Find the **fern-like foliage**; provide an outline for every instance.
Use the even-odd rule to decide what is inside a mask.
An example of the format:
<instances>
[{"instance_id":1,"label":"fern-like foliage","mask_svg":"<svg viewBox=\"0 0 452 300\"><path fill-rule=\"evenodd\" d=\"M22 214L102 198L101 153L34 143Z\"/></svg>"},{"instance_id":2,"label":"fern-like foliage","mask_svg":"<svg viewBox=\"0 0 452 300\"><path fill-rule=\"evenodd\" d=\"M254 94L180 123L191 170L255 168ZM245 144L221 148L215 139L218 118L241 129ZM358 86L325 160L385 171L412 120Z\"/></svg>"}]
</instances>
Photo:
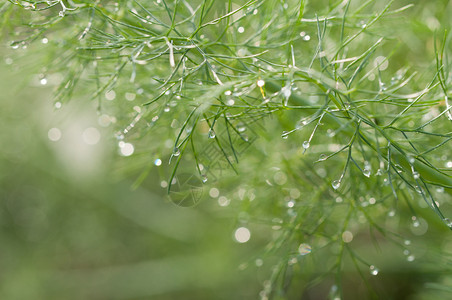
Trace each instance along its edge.
<instances>
[{"instance_id":1,"label":"fern-like foliage","mask_svg":"<svg viewBox=\"0 0 452 300\"><path fill-rule=\"evenodd\" d=\"M261 299L291 297L301 291L307 297L312 286L319 282L333 282L329 297L336 300L345 294L342 275L354 265L366 283L369 277L360 272L365 269L375 276L380 271L363 253L360 242L392 243L407 253L408 260L414 260L403 231L411 226L413 232L421 232L427 223L452 229L450 204L443 206L452 193L451 121L451 92L450 35L441 28L428 43L429 50L412 50L404 38L413 39L413 33L408 31L410 11L420 9L413 5L400 5L399 1L303 1L253 0L249 1L177 0L123 1L9 1L0 10L13 48L27 47L32 42L43 42L49 54L41 78L60 74L55 100L58 107L73 99L95 102L101 121L114 124L119 151L139 174L135 185L145 184L148 173L159 169L163 177L161 184L175 203L185 206L197 204L205 190L223 206L231 204L238 210L236 240L246 243L250 233L264 236L274 230L256 261L258 267L268 260L273 265L261 294ZM411 50L428 57L426 65L416 65ZM423 211L427 206L438 215L436 219ZM399 215L403 226L391 221Z\"/></svg>"}]
</instances>

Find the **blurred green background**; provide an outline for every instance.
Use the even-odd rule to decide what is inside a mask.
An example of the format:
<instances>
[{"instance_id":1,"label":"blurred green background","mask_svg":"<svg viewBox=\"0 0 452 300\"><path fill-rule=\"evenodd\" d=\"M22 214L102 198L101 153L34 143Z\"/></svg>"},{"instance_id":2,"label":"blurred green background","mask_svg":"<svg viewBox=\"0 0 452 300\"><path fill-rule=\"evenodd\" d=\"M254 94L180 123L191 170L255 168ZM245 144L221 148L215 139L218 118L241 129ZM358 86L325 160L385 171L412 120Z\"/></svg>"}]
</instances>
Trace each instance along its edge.
<instances>
[{"instance_id":1,"label":"blurred green background","mask_svg":"<svg viewBox=\"0 0 452 300\"><path fill-rule=\"evenodd\" d=\"M58 110L53 107L51 86L40 86L37 71L39 64L30 57L29 62L20 61L21 68L3 48L0 57L0 142L0 299L214 299L253 298L258 294L258 285L249 283L255 281L255 274L238 271L238 266L249 257L250 246L239 245L232 238L235 222L227 208L220 208L216 201L205 201L196 208L184 208L167 201L164 189L159 188L154 191L146 188L131 189L133 181L113 175L117 169L114 161L122 158L114 151L112 131L102 132L99 143L90 146L83 139L85 128L100 128L95 111L86 102L76 101ZM149 181L159 183L161 178L153 169L149 175ZM56 141L51 141L48 136L57 139L59 135L51 131L57 127L62 136Z\"/></svg>"}]
</instances>

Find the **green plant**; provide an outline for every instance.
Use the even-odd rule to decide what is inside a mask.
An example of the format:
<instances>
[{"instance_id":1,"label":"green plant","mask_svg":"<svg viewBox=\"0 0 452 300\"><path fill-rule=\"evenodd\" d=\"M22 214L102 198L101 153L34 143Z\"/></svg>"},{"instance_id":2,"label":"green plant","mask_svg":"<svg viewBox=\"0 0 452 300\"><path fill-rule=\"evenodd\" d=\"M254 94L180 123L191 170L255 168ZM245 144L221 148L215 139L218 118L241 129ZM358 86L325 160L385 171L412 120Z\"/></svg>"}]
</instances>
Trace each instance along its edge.
<instances>
[{"instance_id":1,"label":"green plant","mask_svg":"<svg viewBox=\"0 0 452 300\"><path fill-rule=\"evenodd\" d=\"M452 191L450 144L451 136L450 88L451 84L449 10L428 13L424 24L409 19L421 10L433 10L434 4L420 2L417 6L399 1L317 1L212 1L158 0L151 3L136 1L12 1L4 3L0 11L13 48L32 47L31 41L40 41L45 44L44 66L40 82L46 84L50 74L62 74L56 93L56 107L64 106L71 97L95 102L100 119L115 126L119 151L125 158L119 162L136 177L135 186L146 185L149 172L159 169L170 200L186 207L198 203L204 188L223 205L231 204L236 212L238 242L248 241L250 229L265 246L257 255L256 266L270 265L261 298L291 298L298 294L308 297L316 284L332 286L329 298L350 298L343 275L352 264L367 284L369 278L361 272L367 268L372 276L379 274L376 255L366 256L366 242L393 244L412 261L414 257L405 237L409 228L416 234L425 234L429 225L439 232L452 227L450 205L446 202ZM400 215L401 225L390 220ZM424 47L412 50L410 42ZM442 17L446 28L437 28ZM270 240L265 239L270 231L276 232ZM423 207L430 207L435 217ZM438 36L430 40L433 30Z\"/></svg>"}]
</instances>

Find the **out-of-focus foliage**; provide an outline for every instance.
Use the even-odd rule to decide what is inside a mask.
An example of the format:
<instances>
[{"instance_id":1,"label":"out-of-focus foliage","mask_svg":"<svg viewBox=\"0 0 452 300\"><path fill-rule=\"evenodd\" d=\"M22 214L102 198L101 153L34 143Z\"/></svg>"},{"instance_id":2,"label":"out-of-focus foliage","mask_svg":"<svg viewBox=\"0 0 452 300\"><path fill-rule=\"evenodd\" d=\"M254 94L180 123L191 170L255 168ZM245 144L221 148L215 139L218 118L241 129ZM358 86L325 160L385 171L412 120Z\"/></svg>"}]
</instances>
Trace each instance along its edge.
<instances>
[{"instance_id":1,"label":"out-of-focus foliage","mask_svg":"<svg viewBox=\"0 0 452 300\"><path fill-rule=\"evenodd\" d=\"M2 58L0 77L1 100L0 105L1 144L0 157L0 253L0 299L211 299L252 298L259 290L257 278L251 272L237 273L238 265L253 253L233 242L231 235L235 225L228 212L220 211L215 203L207 201L194 210L182 208L166 202L164 189L152 190L141 188L131 190L132 180L115 181L113 177L116 154L108 137L108 131L104 131L99 145L87 145L83 138L85 128L98 127L96 115L83 103L54 112L49 89L41 87L34 76L39 70L33 56L18 69L19 61L6 65ZM53 127L62 131L61 139L57 142L49 141L48 134ZM150 180L160 181L158 174L150 174ZM11 53L3 51L3 58L11 59Z\"/></svg>"}]
</instances>

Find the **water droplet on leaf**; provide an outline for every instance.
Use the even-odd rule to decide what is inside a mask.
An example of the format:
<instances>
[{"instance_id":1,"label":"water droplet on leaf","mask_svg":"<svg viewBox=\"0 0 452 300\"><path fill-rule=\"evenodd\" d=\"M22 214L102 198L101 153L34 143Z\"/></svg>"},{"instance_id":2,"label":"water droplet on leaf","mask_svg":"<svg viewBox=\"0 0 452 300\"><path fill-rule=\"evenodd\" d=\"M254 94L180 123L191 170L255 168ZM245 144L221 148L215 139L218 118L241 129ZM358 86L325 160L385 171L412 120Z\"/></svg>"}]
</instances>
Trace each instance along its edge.
<instances>
[{"instance_id":1,"label":"water droplet on leaf","mask_svg":"<svg viewBox=\"0 0 452 300\"><path fill-rule=\"evenodd\" d=\"M332 183L332 185L333 189L337 190L340 186L341 184L342 183L338 180L334 180Z\"/></svg>"},{"instance_id":2,"label":"water droplet on leaf","mask_svg":"<svg viewBox=\"0 0 452 300\"><path fill-rule=\"evenodd\" d=\"M212 139L216 137L215 131L212 129L210 129L208 133L208 138Z\"/></svg>"},{"instance_id":3,"label":"water droplet on leaf","mask_svg":"<svg viewBox=\"0 0 452 300\"><path fill-rule=\"evenodd\" d=\"M369 268L371 275L375 276L378 275L379 271L380 270L373 265L372 264Z\"/></svg>"},{"instance_id":4,"label":"water droplet on leaf","mask_svg":"<svg viewBox=\"0 0 452 300\"><path fill-rule=\"evenodd\" d=\"M306 255L311 253L312 249L310 245L303 243L299 246L298 250L301 256L302 255Z\"/></svg>"}]
</instances>

